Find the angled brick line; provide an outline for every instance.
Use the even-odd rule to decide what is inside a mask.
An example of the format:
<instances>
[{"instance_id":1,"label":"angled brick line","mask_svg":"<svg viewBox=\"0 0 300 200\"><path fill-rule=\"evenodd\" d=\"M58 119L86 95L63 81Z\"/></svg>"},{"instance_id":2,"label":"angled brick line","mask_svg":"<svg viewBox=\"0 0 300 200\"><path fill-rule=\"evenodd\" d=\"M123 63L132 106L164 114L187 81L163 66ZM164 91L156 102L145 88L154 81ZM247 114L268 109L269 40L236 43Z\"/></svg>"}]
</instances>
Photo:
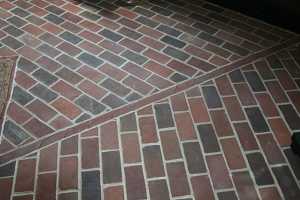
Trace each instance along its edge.
<instances>
[{"instance_id":1,"label":"angled brick line","mask_svg":"<svg viewBox=\"0 0 300 200\"><path fill-rule=\"evenodd\" d=\"M211 79L216 78L226 73L228 73L234 70L252 62L260 58L264 57L282 49L289 47L289 46L300 42L300 35L282 43L266 49L260 51L219 68L198 77L183 82L174 86L172 86L152 95L137 101L116 109L83 122L77 125L56 132L48 136L41 139L20 147L19 148L6 153L0 156L0 166L5 164L19 157L23 156L41 148L45 147L58 141L62 139L79 133L103 123L132 111L136 110L154 102L161 100L167 97L181 92L194 86L205 82Z\"/></svg>"}]
</instances>

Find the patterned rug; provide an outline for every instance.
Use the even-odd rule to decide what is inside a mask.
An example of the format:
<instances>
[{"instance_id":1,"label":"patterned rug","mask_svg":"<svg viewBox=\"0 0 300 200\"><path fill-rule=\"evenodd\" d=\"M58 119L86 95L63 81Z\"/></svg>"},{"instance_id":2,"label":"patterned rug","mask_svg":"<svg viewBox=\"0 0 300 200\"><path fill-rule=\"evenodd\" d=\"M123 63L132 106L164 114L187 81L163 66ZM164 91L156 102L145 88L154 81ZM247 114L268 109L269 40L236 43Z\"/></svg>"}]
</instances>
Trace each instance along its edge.
<instances>
[{"instance_id":1,"label":"patterned rug","mask_svg":"<svg viewBox=\"0 0 300 200\"><path fill-rule=\"evenodd\" d=\"M15 68L15 59L7 58L0 58L0 132L1 132L5 116L7 104L8 104L11 95L11 91L13 80ZM1 141L1 134L0 136L0 143Z\"/></svg>"}]
</instances>

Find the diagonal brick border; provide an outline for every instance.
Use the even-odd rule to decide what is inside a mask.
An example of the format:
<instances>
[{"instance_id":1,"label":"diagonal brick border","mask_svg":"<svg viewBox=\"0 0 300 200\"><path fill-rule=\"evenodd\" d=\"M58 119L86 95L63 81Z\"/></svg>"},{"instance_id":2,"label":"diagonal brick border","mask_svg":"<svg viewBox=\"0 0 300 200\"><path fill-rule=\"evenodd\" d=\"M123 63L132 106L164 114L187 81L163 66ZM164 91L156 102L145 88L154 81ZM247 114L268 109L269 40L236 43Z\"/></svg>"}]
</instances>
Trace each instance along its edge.
<instances>
[{"instance_id":1,"label":"diagonal brick border","mask_svg":"<svg viewBox=\"0 0 300 200\"><path fill-rule=\"evenodd\" d=\"M1 145L2 138L2 134L1 134L3 129L5 117L7 110L7 106L12 94L12 89L15 75L16 69L16 65L18 57L16 56L2 56L1 58L0 56L0 60L6 60L11 63L8 64L12 64L12 68L10 71L9 77L8 81L9 81L8 89L6 93L4 99L5 97L2 108L0 110L0 143ZM6 84L8 83L3 83Z\"/></svg>"},{"instance_id":2,"label":"diagonal brick border","mask_svg":"<svg viewBox=\"0 0 300 200\"><path fill-rule=\"evenodd\" d=\"M119 108L113 110L109 112L98 116L92 119L83 122L79 124L54 133L53 134L36 141L20 147L19 148L6 153L0 156L0 165L3 165L19 157L21 157L34 151L47 146L56 142L64 138L81 133L81 132L108 121L112 119L120 116L143 107L154 102L161 100L169 96L179 93L196 85L200 84L229 72L246 65L258 59L269 55L296 43L300 42L300 35L287 41L269 48L262 50L232 63L228 64L221 68L216 69L210 72L195 78L186 81L171 87L132 103Z\"/></svg>"}]
</instances>

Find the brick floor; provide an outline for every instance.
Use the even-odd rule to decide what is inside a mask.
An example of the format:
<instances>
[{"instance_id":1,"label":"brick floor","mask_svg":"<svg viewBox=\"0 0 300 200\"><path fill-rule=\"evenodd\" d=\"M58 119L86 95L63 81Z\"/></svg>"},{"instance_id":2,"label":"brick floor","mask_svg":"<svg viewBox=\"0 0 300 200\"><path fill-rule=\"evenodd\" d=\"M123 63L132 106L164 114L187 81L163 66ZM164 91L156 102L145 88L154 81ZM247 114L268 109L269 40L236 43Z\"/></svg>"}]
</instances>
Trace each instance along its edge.
<instances>
[{"instance_id":1,"label":"brick floor","mask_svg":"<svg viewBox=\"0 0 300 200\"><path fill-rule=\"evenodd\" d=\"M291 134L300 130L299 104L300 84L299 38L286 42L298 35L205 2L165 1L150 1L135 7L120 7L120 1L100 1L96 7L84 3L63 0L49 1L0 1L0 49L1 56L19 55L12 99L7 112L0 152L0 199L83 199L125 199L129 200L146 199L262 199L300 199L299 180L299 160L291 151L289 147Z\"/></svg>"}]
</instances>

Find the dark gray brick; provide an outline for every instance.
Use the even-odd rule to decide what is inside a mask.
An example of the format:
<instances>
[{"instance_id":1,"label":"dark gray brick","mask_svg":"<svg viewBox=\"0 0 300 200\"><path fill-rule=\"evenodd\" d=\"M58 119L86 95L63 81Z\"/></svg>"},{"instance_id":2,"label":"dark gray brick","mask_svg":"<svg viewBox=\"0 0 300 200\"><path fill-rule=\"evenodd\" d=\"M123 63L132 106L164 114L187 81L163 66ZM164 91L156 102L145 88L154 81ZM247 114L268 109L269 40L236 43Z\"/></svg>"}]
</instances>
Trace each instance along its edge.
<instances>
[{"instance_id":1,"label":"dark gray brick","mask_svg":"<svg viewBox=\"0 0 300 200\"><path fill-rule=\"evenodd\" d=\"M16 50L17 49L25 45L22 43L10 36L8 36L4 38L1 40L1 42L11 48Z\"/></svg>"},{"instance_id":2,"label":"dark gray brick","mask_svg":"<svg viewBox=\"0 0 300 200\"><path fill-rule=\"evenodd\" d=\"M56 71L56 75L60 77L68 82L72 84L76 84L82 80L84 78L82 77L76 73L75 73L72 71L66 68L63 68L57 72Z\"/></svg>"},{"instance_id":3,"label":"dark gray brick","mask_svg":"<svg viewBox=\"0 0 300 200\"><path fill-rule=\"evenodd\" d=\"M203 92L203 95L205 99L206 103L209 109L210 108L220 108L222 107L222 103L219 95L218 94L217 89L213 86L207 86L202 88Z\"/></svg>"},{"instance_id":4,"label":"dark gray brick","mask_svg":"<svg viewBox=\"0 0 300 200\"><path fill-rule=\"evenodd\" d=\"M191 13L193 14L189 15L189 17L196 20L207 24L211 22L213 20L209 18L199 14Z\"/></svg>"},{"instance_id":5,"label":"dark gray brick","mask_svg":"<svg viewBox=\"0 0 300 200\"><path fill-rule=\"evenodd\" d=\"M6 121L4 125L3 134L6 138L16 145L17 145L26 140L29 136L27 133L13 122L11 121Z\"/></svg>"},{"instance_id":6,"label":"dark gray brick","mask_svg":"<svg viewBox=\"0 0 300 200\"><path fill-rule=\"evenodd\" d=\"M220 192L216 195L218 195L218 199L221 200L238 200L236 193L233 191L227 191L225 192Z\"/></svg>"},{"instance_id":7,"label":"dark gray brick","mask_svg":"<svg viewBox=\"0 0 300 200\"><path fill-rule=\"evenodd\" d=\"M18 64L18 68L19 68L26 72L31 72L37 69L39 67L30 61L22 57L19 60Z\"/></svg>"},{"instance_id":8,"label":"dark gray brick","mask_svg":"<svg viewBox=\"0 0 300 200\"><path fill-rule=\"evenodd\" d=\"M172 36L177 37L183 32L177 31L177 30L165 25L161 25L156 29L158 30Z\"/></svg>"},{"instance_id":9,"label":"dark gray brick","mask_svg":"<svg viewBox=\"0 0 300 200\"><path fill-rule=\"evenodd\" d=\"M92 200L101 199L101 193L100 176L100 172L98 171L85 171L87 172L82 172L82 200Z\"/></svg>"},{"instance_id":10,"label":"dark gray brick","mask_svg":"<svg viewBox=\"0 0 300 200\"><path fill-rule=\"evenodd\" d=\"M100 57L118 66L121 66L125 61L126 63L126 60L122 58L121 57L109 52L110 51L107 51L103 52L102 55L101 53L99 57Z\"/></svg>"},{"instance_id":11,"label":"dark gray brick","mask_svg":"<svg viewBox=\"0 0 300 200\"><path fill-rule=\"evenodd\" d=\"M39 84L35 86L29 91L31 92L38 97L44 100L49 103L50 102L54 100L58 95L50 90L46 87L40 84Z\"/></svg>"},{"instance_id":12,"label":"dark gray brick","mask_svg":"<svg viewBox=\"0 0 300 200\"><path fill-rule=\"evenodd\" d=\"M75 35L74 34L67 31L65 32L61 33L63 34L58 35L65 40L73 44L77 44L83 40L79 37Z\"/></svg>"},{"instance_id":13,"label":"dark gray brick","mask_svg":"<svg viewBox=\"0 0 300 200\"><path fill-rule=\"evenodd\" d=\"M266 185L273 184L274 182L274 181L266 163L261 153L257 152L253 153L251 153L247 154L247 158L252 172L253 172L255 179L257 185Z\"/></svg>"},{"instance_id":14,"label":"dark gray brick","mask_svg":"<svg viewBox=\"0 0 300 200\"><path fill-rule=\"evenodd\" d=\"M198 22L192 25L194 28L200 29L200 30L205 32L209 34L214 34L219 30L214 27L207 24L200 22Z\"/></svg>"},{"instance_id":15,"label":"dark gray brick","mask_svg":"<svg viewBox=\"0 0 300 200\"><path fill-rule=\"evenodd\" d=\"M135 101L142 98L142 96L134 92L132 93L126 97L126 101L131 102Z\"/></svg>"},{"instance_id":16,"label":"dark gray brick","mask_svg":"<svg viewBox=\"0 0 300 200\"><path fill-rule=\"evenodd\" d=\"M27 22L19 17L17 16L13 16L10 18L6 20L17 27L21 27L25 25L26 23L27 25Z\"/></svg>"},{"instance_id":17,"label":"dark gray brick","mask_svg":"<svg viewBox=\"0 0 300 200\"><path fill-rule=\"evenodd\" d=\"M230 43L226 42L223 46L223 48L224 48L233 52L234 53L235 53L241 56L245 56L249 54L249 51L246 49Z\"/></svg>"},{"instance_id":18,"label":"dark gray brick","mask_svg":"<svg viewBox=\"0 0 300 200\"><path fill-rule=\"evenodd\" d=\"M132 30L126 27L122 27L122 28L118 30L118 32L126 36L135 40L136 40L143 36L142 34Z\"/></svg>"},{"instance_id":19,"label":"dark gray brick","mask_svg":"<svg viewBox=\"0 0 300 200\"><path fill-rule=\"evenodd\" d=\"M82 53L82 54L78 56L78 59L84 63L92 67L96 68L103 64L104 62L100 59L90 54L86 53Z\"/></svg>"},{"instance_id":20,"label":"dark gray brick","mask_svg":"<svg viewBox=\"0 0 300 200\"><path fill-rule=\"evenodd\" d=\"M158 26L160 24L154 21L149 19L149 18L142 16L139 17L135 20L146 26L150 26L148 27L154 28Z\"/></svg>"},{"instance_id":21,"label":"dark gray brick","mask_svg":"<svg viewBox=\"0 0 300 200\"><path fill-rule=\"evenodd\" d=\"M59 8L59 7L52 5L50 5L45 8L45 9L50 12L57 15L61 15L64 11L65 12L64 10Z\"/></svg>"},{"instance_id":22,"label":"dark gray brick","mask_svg":"<svg viewBox=\"0 0 300 200\"><path fill-rule=\"evenodd\" d=\"M217 45L221 45L224 41L214 36L213 36L210 34L203 32L199 34L198 37L204 40L212 43Z\"/></svg>"},{"instance_id":23,"label":"dark gray brick","mask_svg":"<svg viewBox=\"0 0 300 200\"><path fill-rule=\"evenodd\" d=\"M252 127L255 133L268 132L269 130L268 124L267 124L265 119L263 115L258 107L252 107L250 108L245 108L246 113L248 117Z\"/></svg>"},{"instance_id":24,"label":"dark gray brick","mask_svg":"<svg viewBox=\"0 0 300 200\"><path fill-rule=\"evenodd\" d=\"M175 47L180 48L181 48L185 46L187 44L179 40L169 36L163 36L165 37L161 38L161 42L162 41L166 43Z\"/></svg>"},{"instance_id":25,"label":"dark gray brick","mask_svg":"<svg viewBox=\"0 0 300 200\"><path fill-rule=\"evenodd\" d=\"M101 83L101 87L102 86L108 90L122 97L127 95L130 91L131 90L125 87L121 84L119 82L115 81L112 79L109 78L107 79Z\"/></svg>"},{"instance_id":26,"label":"dark gray brick","mask_svg":"<svg viewBox=\"0 0 300 200\"><path fill-rule=\"evenodd\" d=\"M156 117L158 128L165 128L174 127L174 122L171 109L169 105L170 104L158 104L154 106L155 110Z\"/></svg>"},{"instance_id":27,"label":"dark gray brick","mask_svg":"<svg viewBox=\"0 0 300 200\"><path fill-rule=\"evenodd\" d=\"M112 41L117 42L119 41L124 37L120 35L107 29L105 29L101 31L100 30L99 34Z\"/></svg>"},{"instance_id":28,"label":"dark gray brick","mask_svg":"<svg viewBox=\"0 0 300 200\"><path fill-rule=\"evenodd\" d=\"M99 20L99 19L102 17L98 15L87 11L84 11L80 13L80 17L81 16L90 20L95 21Z\"/></svg>"},{"instance_id":29,"label":"dark gray brick","mask_svg":"<svg viewBox=\"0 0 300 200\"><path fill-rule=\"evenodd\" d=\"M20 35L24 34L24 30L23 32L22 30L11 25L6 27L2 30L4 31L12 36L17 37L22 36Z\"/></svg>"},{"instance_id":30,"label":"dark gray brick","mask_svg":"<svg viewBox=\"0 0 300 200\"><path fill-rule=\"evenodd\" d=\"M113 109L121 106L126 104L126 102L120 98L115 95L111 94L107 95L104 99L103 97L102 103L103 103Z\"/></svg>"},{"instance_id":31,"label":"dark gray brick","mask_svg":"<svg viewBox=\"0 0 300 200\"><path fill-rule=\"evenodd\" d=\"M78 123L86 120L91 118L92 117L88 114L85 113L83 114L76 119L75 122L76 123Z\"/></svg>"},{"instance_id":32,"label":"dark gray brick","mask_svg":"<svg viewBox=\"0 0 300 200\"><path fill-rule=\"evenodd\" d=\"M229 74L230 78L233 83L238 83L245 82L245 80L240 70L236 70L230 73Z\"/></svg>"},{"instance_id":33,"label":"dark gray brick","mask_svg":"<svg viewBox=\"0 0 300 200\"><path fill-rule=\"evenodd\" d=\"M120 55L122 56L139 65L143 65L148 59L146 57L142 56L141 55L131 51L127 50Z\"/></svg>"},{"instance_id":34,"label":"dark gray brick","mask_svg":"<svg viewBox=\"0 0 300 200\"><path fill-rule=\"evenodd\" d=\"M53 58L60 54L61 52L57 50L58 49L52 47L47 44L42 44L42 45L38 47L38 50L51 57L52 58Z\"/></svg>"},{"instance_id":35,"label":"dark gray brick","mask_svg":"<svg viewBox=\"0 0 300 200\"><path fill-rule=\"evenodd\" d=\"M24 18L29 15L31 14L23 9L16 7L18 8L16 8L10 11L20 17Z\"/></svg>"},{"instance_id":36,"label":"dark gray brick","mask_svg":"<svg viewBox=\"0 0 300 200\"><path fill-rule=\"evenodd\" d=\"M286 200L294 200L299 199L300 195L300 191L298 186L288 166L279 166L281 167L276 167L272 168L272 170L275 176L283 194Z\"/></svg>"},{"instance_id":37,"label":"dark gray brick","mask_svg":"<svg viewBox=\"0 0 300 200\"><path fill-rule=\"evenodd\" d=\"M147 9L140 7L135 7L133 11L137 12L138 13L147 17L151 17L155 15L155 12L153 12Z\"/></svg>"},{"instance_id":38,"label":"dark gray brick","mask_svg":"<svg viewBox=\"0 0 300 200\"><path fill-rule=\"evenodd\" d=\"M102 157L103 173L103 183L107 184L110 183L117 183L122 181L122 175L121 166L120 155L119 151L113 151L109 152L106 152L102 153Z\"/></svg>"},{"instance_id":39,"label":"dark gray brick","mask_svg":"<svg viewBox=\"0 0 300 200\"><path fill-rule=\"evenodd\" d=\"M169 16L173 13L168 9L165 9L161 7L158 6L154 6L150 9L156 13L158 13L165 16Z\"/></svg>"},{"instance_id":40,"label":"dark gray brick","mask_svg":"<svg viewBox=\"0 0 300 200\"><path fill-rule=\"evenodd\" d=\"M170 56L178 59L183 61L187 60L190 56L184 52L168 46L168 47L163 50L163 52Z\"/></svg>"},{"instance_id":41,"label":"dark gray brick","mask_svg":"<svg viewBox=\"0 0 300 200\"><path fill-rule=\"evenodd\" d=\"M48 14L48 15L44 17L46 19L51 22L55 24L60 24L64 22L65 20L64 19L53 14Z\"/></svg>"},{"instance_id":42,"label":"dark gray brick","mask_svg":"<svg viewBox=\"0 0 300 200\"><path fill-rule=\"evenodd\" d=\"M70 68L71 69L76 69L81 66L81 63L73 58L65 54L63 54L56 59L56 60L62 64Z\"/></svg>"},{"instance_id":43,"label":"dark gray brick","mask_svg":"<svg viewBox=\"0 0 300 200\"><path fill-rule=\"evenodd\" d=\"M95 115L100 113L104 111L107 108L104 105L85 95L81 95L75 102L76 104L85 110L90 112L91 113Z\"/></svg>"},{"instance_id":44,"label":"dark gray brick","mask_svg":"<svg viewBox=\"0 0 300 200\"><path fill-rule=\"evenodd\" d=\"M188 169L191 174L198 173L205 173L206 171L206 167L202 152L200 146L198 142L189 142L183 144L184 154L185 154L187 163Z\"/></svg>"},{"instance_id":45,"label":"dark gray brick","mask_svg":"<svg viewBox=\"0 0 300 200\"><path fill-rule=\"evenodd\" d=\"M40 68L41 69L39 69L32 74L34 77L43 83L47 85L51 85L52 84L58 80L59 79L50 73Z\"/></svg>"},{"instance_id":46,"label":"dark gray brick","mask_svg":"<svg viewBox=\"0 0 300 200\"><path fill-rule=\"evenodd\" d=\"M177 73L173 74L170 78L171 80L177 83L181 82L188 79L188 78L180 74Z\"/></svg>"},{"instance_id":47,"label":"dark gray brick","mask_svg":"<svg viewBox=\"0 0 300 200\"><path fill-rule=\"evenodd\" d=\"M286 149L285 148L284 152L292 168L293 172L294 172L297 179L300 180L300 160L299 156L294 153L290 148ZM297 134L299 134L298 132Z\"/></svg>"},{"instance_id":48,"label":"dark gray brick","mask_svg":"<svg viewBox=\"0 0 300 200\"><path fill-rule=\"evenodd\" d=\"M279 107L285 118L289 126L292 130L299 130L300 128L300 118L296 111L293 107L292 105L280 105Z\"/></svg>"},{"instance_id":49,"label":"dark gray brick","mask_svg":"<svg viewBox=\"0 0 300 200\"><path fill-rule=\"evenodd\" d=\"M252 71L247 72L243 73L245 74L246 79L250 85L253 91L255 92L259 92L266 91L266 89L263 83L257 73L258 72Z\"/></svg>"},{"instance_id":50,"label":"dark gray brick","mask_svg":"<svg viewBox=\"0 0 300 200\"><path fill-rule=\"evenodd\" d=\"M14 162L16 161L12 162L1 167L0 168L0 177L14 176L15 168L15 166L16 162Z\"/></svg>"},{"instance_id":51,"label":"dark gray brick","mask_svg":"<svg viewBox=\"0 0 300 200\"><path fill-rule=\"evenodd\" d=\"M17 102L22 105L25 105L33 99L33 96L31 95L27 92L21 88L17 86L15 86L13 90L12 98Z\"/></svg>"},{"instance_id":52,"label":"dark gray brick","mask_svg":"<svg viewBox=\"0 0 300 200\"><path fill-rule=\"evenodd\" d=\"M201 140L203 147L205 153L219 152L220 150L220 149L216 135L213 128L211 124L204 124L202 125L198 125L197 127L199 136Z\"/></svg>"}]
</instances>

